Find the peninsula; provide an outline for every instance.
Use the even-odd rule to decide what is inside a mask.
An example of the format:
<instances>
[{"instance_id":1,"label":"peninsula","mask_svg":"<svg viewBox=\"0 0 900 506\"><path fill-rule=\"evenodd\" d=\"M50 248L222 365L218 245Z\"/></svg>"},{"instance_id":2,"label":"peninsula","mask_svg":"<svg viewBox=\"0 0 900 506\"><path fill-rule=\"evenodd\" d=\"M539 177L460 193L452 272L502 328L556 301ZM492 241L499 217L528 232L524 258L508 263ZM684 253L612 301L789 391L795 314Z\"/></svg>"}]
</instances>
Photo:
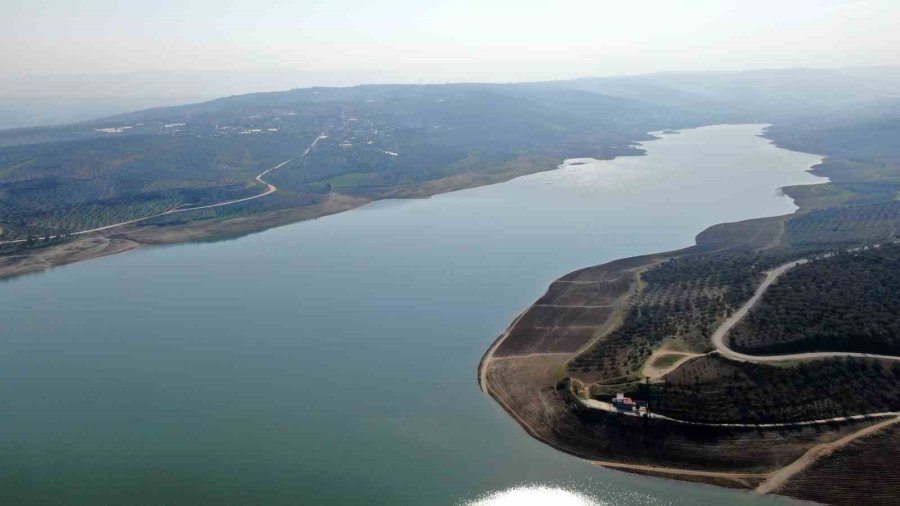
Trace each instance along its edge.
<instances>
[{"instance_id":1,"label":"peninsula","mask_svg":"<svg viewBox=\"0 0 900 506\"><path fill-rule=\"evenodd\" d=\"M900 488L892 456L900 443L900 348L897 344L900 283L900 201L896 198L897 150L886 145L876 151L871 138L838 152L832 148L814 172L832 177L829 183L783 189L801 208L794 214L718 225L699 233L694 246L681 250L623 259L575 271L560 278L493 343L479 365L479 384L532 436L564 452L622 471L786 495L831 504L883 504L895 498ZM808 149L835 132L815 131L802 144L775 126L766 135L788 148ZM848 170L850 154L858 165Z\"/></svg>"}]
</instances>

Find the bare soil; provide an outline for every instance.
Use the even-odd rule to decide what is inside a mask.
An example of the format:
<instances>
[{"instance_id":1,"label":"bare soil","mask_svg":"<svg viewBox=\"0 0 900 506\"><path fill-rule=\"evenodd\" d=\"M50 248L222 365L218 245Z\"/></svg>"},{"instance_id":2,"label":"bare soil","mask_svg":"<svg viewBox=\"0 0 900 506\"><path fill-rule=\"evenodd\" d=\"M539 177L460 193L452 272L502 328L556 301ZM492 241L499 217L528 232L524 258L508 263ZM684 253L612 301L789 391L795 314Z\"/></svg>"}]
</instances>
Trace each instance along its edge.
<instances>
[{"instance_id":1,"label":"bare soil","mask_svg":"<svg viewBox=\"0 0 900 506\"><path fill-rule=\"evenodd\" d=\"M866 505L879 505L896 504L900 498L900 468L897 455L900 448L900 426L896 423L890 427L855 440L814 463L788 481L777 493L827 504Z\"/></svg>"},{"instance_id":2,"label":"bare soil","mask_svg":"<svg viewBox=\"0 0 900 506\"><path fill-rule=\"evenodd\" d=\"M292 223L321 217L346 211L372 202L371 198L332 193L323 202L314 205L222 220L196 220L181 224L156 225L140 223L105 230L69 241L63 244L25 250L7 255L0 255L0 279L40 271L67 264L123 252L147 245L169 244L190 241L213 240L236 237ZM379 194L376 198L426 198L437 194L502 182L524 175L555 169L558 160L548 157L520 157L494 171L465 173L393 189Z\"/></svg>"},{"instance_id":3,"label":"bare soil","mask_svg":"<svg viewBox=\"0 0 900 506\"><path fill-rule=\"evenodd\" d=\"M486 377L488 393L532 436L562 451L587 459L606 463L651 466L681 470L753 474L770 473L792 463L815 445L836 440L879 421L857 421L825 427L820 426L773 430L685 426L658 420L624 416L583 409L565 395L566 389L557 387L567 356L562 354L498 358L490 362ZM710 476L710 480L704 479L703 473L696 473L698 480L714 484L719 477Z\"/></svg>"},{"instance_id":4,"label":"bare soil","mask_svg":"<svg viewBox=\"0 0 900 506\"><path fill-rule=\"evenodd\" d=\"M573 272L552 283L546 294L511 324L507 332L496 341L480 363L479 375L483 390L496 400L530 435L559 450L622 471L737 488L757 489L777 477L790 476L796 470L830 461L829 453L842 454L842 446L869 432L876 434L886 426L884 418L844 420L823 424L773 428L715 427L672 423L665 420L627 416L583 407L573 396L571 387L583 390L593 380L568 369L569 362L587 347L603 342L620 319L616 318L629 303L631 296L643 286L639 276L641 270L671 257L698 252L768 248L779 243L785 234L784 216L712 227L697 236L697 246L674 252L625 259ZM660 379L676 380L673 370L693 382L723 371L704 368L712 358L707 355L693 355L676 346L651 355L648 368ZM815 499L802 488L793 493L789 484L784 493L807 499ZM862 485L850 483L849 487L863 491Z\"/></svg>"},{"instance_id":5,"label":"bare soil","mask_svg":"<svg viewBox=\"0 0 900 506\"><path fill-rule=\"evenodd\" d=\"M13 254L0 257L0 278L7 278L26 274L39 272L63 265L120 253L140 247L140 243L126 238L97 235L81 237L72 241L61 244L27 250L20 254Z\"/></svg>"},{"instance_id":6,"label":"bare soil","mask_svg":"<svg viewBox=\"0 0 900 506\"><path fill-rule=\"evenodd\" d=\"M214 240L243 235L290 223L312 219L348 210L366 204L369 200L337 194L331 194L319 205L223 220L210 220L190 222L185 224L158 226L143 224L123 227L78 237L67 242L40 248L29 249L16 253L0 256L0 278L7 278L86 260L124 252L148 245L159 245L191 241Z\"/></svg>"}]
</instances>

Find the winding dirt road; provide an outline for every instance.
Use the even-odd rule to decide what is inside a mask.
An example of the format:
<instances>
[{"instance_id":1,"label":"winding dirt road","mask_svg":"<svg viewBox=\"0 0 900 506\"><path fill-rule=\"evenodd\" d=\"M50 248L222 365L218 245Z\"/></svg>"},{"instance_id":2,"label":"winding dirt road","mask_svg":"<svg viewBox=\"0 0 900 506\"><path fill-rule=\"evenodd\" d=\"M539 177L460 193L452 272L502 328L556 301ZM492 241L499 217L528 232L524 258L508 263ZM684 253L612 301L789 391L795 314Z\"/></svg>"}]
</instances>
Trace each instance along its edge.
<instances>
[{"instance_id":1,"label":"winding dirt road","mask_svg":"<svg viewBox=\"0 0 900 506\"><path fill-rule=\"evenodd\" d=\"M773 429L824 425L846 422L872 421L870 425L834 441L813 446L797 459L785 466L768 472L756 473L741 473L706 471L601 461L593 462L602 466L625 471L642 472L671 477L699 477L720 480L729 480L742 487L754 490L759 493L778 492L792 479L820 459L824 458L851 442L900 422L900 412L891 411L791 422L753 423L723 423L701 422L682 420L654 413L647 413L648 417L679 424L708 427L759 429ZM857 357L893 360L900 360L899 356L893 356L845 352L815 352L770 356L756 356L739 353L729 348L724 341L729 332L753 309L771 285L792 268L809 262L808 257L786 263L765 272L765 278L750 299L724 321L715 331L711 339L715 349L712 353L717 353L729 359L744 362L778 362L821 359L831 357ZM523 312L492 345L483 358L479 368L479 384L487 394L487 373L492 361L499 360L493 355L525 312ZM610 403L592 399L584 399L576 394L575 398L583 407L628 416L639 415L619 411ZM685 363L703 355L685 354L682 358L659 372L671 372ZM534 434L534 430L498 399L501 405L517 419L529 433Z\"/></svg>"},{"instance_id":2,"label":"winding dirt road","mask_svg":"<svg viewBox=\"0 0 900 506\"><path fill-rule=\"evenodd\" d=\"M835 357L851 357L870 358L900 361L900 356L884 355L848 352L811 352L794 354L763 356L745 354L734 351L726 345L725 338L734 326L740 322L760 300L768 288L781 276L792 268L809 262L808 257L783 264L764 273L766 277L749 300L731 315L714 332L711 339L717 353L731 360L743 362L779 362L817 359ZM838 422L861 420L869 418L898 417L900 412L880 412L873 413L795 422L769 423L752 424L748 423L716 423L696 422L677 419L654 413L646 414L651 418L660 419L682 424L716 427L773 428L781 428L828 424ZM575 396L587 408L628 415L632 414L619 412L612 404L591 399L582 399ZM670 372L694 357L686 357L677 362L677 366L668 370Z\"/></svg>"},{"instance_id":3,"label":"winding dirt road","mask_svg":"<svg viewBox=\"0 0 900 506\"><path fill-rule=\"evenodd\" d=\"M805 258L787 263L765 272L766 277L749 300L730 316L714 332L711 339L713 345L718 353L729 359L742 362L779 362L818 359L836 357L851 357L870 358L900 361L900 356L847 352L813 352L779 355L750 355L737 352L728 347L725 342L725 338L734 326L740 322L759 301L767 289L781 276L794 267L806 263L810 260Z\"/></svg>"},{"instance_id":4,"label":"winding dirt road","mask_svg":"<svg viewBox=\"0 0 900 506\"><path fill-rule=\"evenodd\" d=\"M262 179L266 175L284 166L295 159L289 159L260 173L255 177L255 181L266 186L265 191L252 196L205 205L192 207L178 207L159 213L135 219L89 229L64 234L39 237L31 240L46 240L64 237L88 234L107 230L148 220L153 218L192 211L214 208L232 205L261 198L273 194L278 190L276 186ZM329 137L321 133L306 149L299 157L304 157L314 148L319 141ZM17 239L19 240L0 241L0 245L8 244L25 243L29 239Z\"/></svg>"},{"instance_id":5,"label":"winding dirt road","mask_svg":"<svg viewBox=\"0 0 900 506\"><path fill-rule=\"evenodd\" d=\"M762 475L745 475L701 471L693 472L687 470L600 462L603 466L625 470L633 470L675 475L691 474L704 477L733 479L752 478L765 478L754 490L761 494L778 492L795 476L808 468L814 463L853 441L881 430L900 421L900 412L880 412L874 413L795 422L753 424L739 423L710 423L686 421L652 413L646 416L681 424L715 427L782 428L816 425L880 418L887 419L834 441L814 446L792 463L776 471ZM805 258L783 264L765 273L766 277L749 300L730 316L714 333L711 339L717 353L729 359L744 362L758 362L765 363L817 359L833 357L858 357L891 360L900 360L897 356L844 352L814 352L768 356L755 356L736 352L726 345L725 338L734 326L742 320L759 301L767 289L781 276L794 267L806 263L810 260ZM612 404L592 399L583 399L576 397L584 407L610 412L618 412Z\"/></svg>"}]
</instances>

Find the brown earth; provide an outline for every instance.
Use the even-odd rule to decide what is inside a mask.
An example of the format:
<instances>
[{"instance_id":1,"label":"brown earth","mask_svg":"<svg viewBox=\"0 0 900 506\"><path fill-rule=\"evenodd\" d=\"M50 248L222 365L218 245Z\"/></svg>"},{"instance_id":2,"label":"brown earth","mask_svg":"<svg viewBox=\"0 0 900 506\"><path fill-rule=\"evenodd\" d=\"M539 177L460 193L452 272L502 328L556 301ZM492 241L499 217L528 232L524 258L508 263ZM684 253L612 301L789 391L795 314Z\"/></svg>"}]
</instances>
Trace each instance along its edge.
<instances>
[{"instance_id":1,"label":"brown earth","mask_svg":"<svg viewBox=\"0 0 900 506\"><path fill-rule=\"evenodd\" d=\"M140 243L125 238L107 237L101 235L81 237L67 243L29 250L20 254L13 254L0 257L0 278L5 278L44 271L54 267L115 254L127 251L140 247Z\"/></svg>"},{"instance_id":2,"label":"brown earth","mask_svg":"<svg viewBox=\"0 0 900 506\"><path fill-rule=\"evenodd\" d=\"M897 450L900 446L900 426L896 424L876 432L869 434L835 450L831 455L816 462L790 479L777 493L828 504L849 505L883 505L900 503L900 469L897 465Z\"/></svg>"},{"instance_id":3,"label":"brown earth","mask_svg":"<svg viewBox=\"0 0 900 506\"><path fill-rule=\"evenodd\" d=\"M671 468L662 468L651 466L621 464L609 462L596 462L594 463L606 468L631 473L667 479L676 478L681 481L701 483L729 488L747 489L754 488L764 481L770 475L766 473L734 473L693 471Z\"/></svg>"},{"instance_id":4,"label":"brown earth","mask_svg":"<svg viewBox=\"0 0 900 506\"><path fill-rule=\"evenodd\" d=\"M518 357L505 357L492 359L486 378L488 392L532 436L560 450L586 459L611 463L674 468L680 470L756 474L768 473L790 464L815 445L836 440L879 421L858 421L830 426L810 426L778 430L706 427L675 424L662 420L631 417L580 408L567 394L568 389L559 387L567 357L564 353ZM697 480L708 482L702 473L696 473Z\"/></svg>"},{"instance_id":5,"label":"brown earth","mask_svg":"<svg viewBox=\"0 0 900 506\"><path fill-rule=\"evenodd\" d=\"M206 220L174 225L157 226L150 224L136 224L78 237L63 243L28 249L0 256L0 278L14 277L23 274L45 270L72 263L128 251L148 245L160 245L191 241L212 240L239 236L294 222L317 218L351 209L366 204L368 200L331 193L322 203L313 206L222 220Z\"/></svg>"},{"instance_id":6,"label":"brown earth","mask_svg":"<svg viewBox=\"0 0 900 506\"><path fill-rule=\"evenodd\" d=\"M331 192L323 202L309 206L220 220L210 219L196 220L178 224L156 225L142 223L119 227L49 246L26 249L7 254L0 254L0 279L44 270L63 265L131 250L147 245L171 244L180 242L225 239L262 231L270 228L338 213L370 203L374 198L357 197ZM396 198L425 198L438 194L502 182L521 176L554 169L559 162L549 157L520 157L492 171L463 173L435 180L389 189L379 194L375 199Z\"/></svg>"},{"instance_id":7,"label":"brown earth","mask_svg":"<svg viewBox=\"0 0 900 506\"><path fill-rule=\"evenodd\" d=\"M568 379L567 363L579 353L615 328L632 294L640 288L640 271L673 256L737 248L758 249L776 246L783 239L785 216L711 227L698 236L696 247L667 253L625 259L573 272L553 282L545 295L517 318L484 355L478 371L483 390L496 400L531 436L561 451L622 471L737 488L755 489L785 470L826 464L842 453L840 448L868 430L877 434L885 422L880 418L785 428L749 428L694 426L659 419L624 416L585 407L575 399L571 390L582 391L587 387L577 379ZM795 494L789 484L784 493L803 498L811 498L799 484ZM705 357L687 355L684 362L691 365ZM887 448L882 459L891 455ZM884 490L895 490L885 484Z\"/></svg>"}]
</instances>

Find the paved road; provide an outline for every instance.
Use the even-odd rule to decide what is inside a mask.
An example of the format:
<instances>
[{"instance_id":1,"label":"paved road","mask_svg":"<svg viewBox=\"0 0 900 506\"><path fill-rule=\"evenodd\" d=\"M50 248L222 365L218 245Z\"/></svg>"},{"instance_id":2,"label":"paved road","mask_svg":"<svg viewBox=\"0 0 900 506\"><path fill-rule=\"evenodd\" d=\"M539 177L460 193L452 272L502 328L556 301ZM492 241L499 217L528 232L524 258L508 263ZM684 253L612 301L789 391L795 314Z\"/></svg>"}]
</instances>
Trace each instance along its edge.
<instances>
[{"instance_id":1,"label":"paved road","mask_svg":"<svg viewBox=\"0 0 900 506\"><path fill-rule=\"evenodd\" d=\"M60 237L89 234L136 223L163 216L191 211L222 207L261 198L277 192L277 187L261 178L293 161L293 159L289 159L258 174L255 178L257 182L266 186L266 189L261 193L248 197L211 204L202 206L173 208L163 212L131 220L116 223L95 228L78 231L63 235L52 235L33 239L40 240L56 239ZM327 135L321 134L308 146L301 156L306 156L315 146L321 140L327 138ZM28 239L17 239L19 240L0 241L0 245L9 244L24 243Z\"/></svg>"}]
</instances>

